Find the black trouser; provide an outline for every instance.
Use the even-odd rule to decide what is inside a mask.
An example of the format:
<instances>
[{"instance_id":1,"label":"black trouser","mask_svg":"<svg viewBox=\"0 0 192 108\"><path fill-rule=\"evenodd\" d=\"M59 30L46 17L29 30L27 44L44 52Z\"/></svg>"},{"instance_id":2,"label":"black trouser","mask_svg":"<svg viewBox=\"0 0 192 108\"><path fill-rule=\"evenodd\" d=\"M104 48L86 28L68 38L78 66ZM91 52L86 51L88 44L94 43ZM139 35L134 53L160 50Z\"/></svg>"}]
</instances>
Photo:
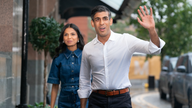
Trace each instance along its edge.
<instances>
[{"instance_id":1,"label":"black trouser","mask_svg":"<svg viewBox=\"0 0 192 108\"><path fill-rule=\"evenodd\" d=\"M132 108L131 102L131 98L129 92L127 92L123 94L112 96L107 96L103 95L93 92L92 93L89 98L89 108Z\"/></svg>"}]
</instances>

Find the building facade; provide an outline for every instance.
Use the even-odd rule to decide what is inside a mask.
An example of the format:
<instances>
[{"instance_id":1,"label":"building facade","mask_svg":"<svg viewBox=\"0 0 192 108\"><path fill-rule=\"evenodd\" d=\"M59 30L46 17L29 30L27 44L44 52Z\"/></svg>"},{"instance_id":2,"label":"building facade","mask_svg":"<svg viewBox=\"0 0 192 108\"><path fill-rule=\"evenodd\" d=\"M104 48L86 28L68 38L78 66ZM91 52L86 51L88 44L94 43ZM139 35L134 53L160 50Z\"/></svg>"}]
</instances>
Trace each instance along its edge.
<instances>
[{"instance_id":1,"label":"building facade","mask_svg":"<svg viewBox=\"0 0 192 108\"><path fill-rule=\"evenodd\" d=\"M21 51L22 31L22 19L23 1L21 0L0 0L0 36L1 40L0 45L0 108L13 108L16 106L15 105L19 104L20 95L20 91L21 71Z\"/></svg>"},{"instance_id":2,"label":"building facade","mask_svg":"<svg viewBox=\"0 0 192 108\"><path fill-rule=\"evenodd\" d=\"M15 108L15 106L20 104L20 93L21 87L20 89L21 81L21 59L22 57L21 52L22 44L22 40L23 6L23 0L0 0L0 36L1 40L0 45L0 108ZM28 50L27 73L27 104L32 104L32 105L36 102L43 102L43 80L44 60L44 56L43 52L39 53L33 50L32 45L28 42ZM58 11L58 4L59 0L29 0L29 26L32 19L38 17L53 17L57 22L66 24L67 23L73 23L77 25L80 29L85 39L85 42L87 42L87 17L81 17L71 18L67 21L60 18ZM49 64L47 70L48 74L52 60L49 56ZM51 87L49 84L48 89L49 87L49 91ZM81 20L81 22L77 21Z\"/></svg>"},{"instance_id":3,"label":"building facade","mask_svg":"<svg viewBox=\"0 0 192 108\"><path fill-rule=\"evenodd\" d=\"M1 38L0 47L0 108L15 108L15 106L20 104L20 94L21 90L20 86L21 82L21 64L22 54L21 50L22 46L22 28L23 18L22 20L23 14L23 0L0 0L0 40ZM42 17L53 17L57 22L66 24L68 23L72 23L76 24L79 28L84 38L85 43L89 42L94 36L95 38L94 30L89 28L90 24L87 22L90 22L90 18L84 17L73 17L66 20L60 18L59 11L59 0L29 0L29 21L29 26L33 18ZM43 50L40 54L37 51L33 50L32 45L28 42L28 50L27 73L27 104L33 104L37 102L43 102L43 87L44 57ZM145 62L145 57L134 57L131 64L130 71L129 75L130 79L147 79L147 75L154 75L156 79L158 79L160 68L159 58L158 57L151 59L147 62ZM157 61L158 63L156 70L152 70L151 61ZM48 58L47 76L48 75L50 68L52 60L50 56ZM48 85L49 95L51 90L51 85ZM87 35L92 35L91 38Z\"/></svg>"}]
</instances>

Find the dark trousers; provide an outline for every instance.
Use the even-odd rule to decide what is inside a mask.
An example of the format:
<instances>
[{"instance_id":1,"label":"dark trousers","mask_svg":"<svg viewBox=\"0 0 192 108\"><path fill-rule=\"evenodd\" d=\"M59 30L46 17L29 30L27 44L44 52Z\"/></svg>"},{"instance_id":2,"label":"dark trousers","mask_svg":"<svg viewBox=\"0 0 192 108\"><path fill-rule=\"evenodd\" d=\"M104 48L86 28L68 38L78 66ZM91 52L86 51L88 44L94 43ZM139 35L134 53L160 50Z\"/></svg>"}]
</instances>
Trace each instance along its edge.
<instances>
[{"instance_id":1,"label":"dark trousers","mask_svg":"<svg viewBox=\"0 0 192 108\"><path fill-rule=\"evenodd\" d=\"M107 96L103 95L93 92L92 93L89 98L89 108L132 108L131 102L131 98L129 92L123 94L112 96Z\"/></svg>"}]
</instances>

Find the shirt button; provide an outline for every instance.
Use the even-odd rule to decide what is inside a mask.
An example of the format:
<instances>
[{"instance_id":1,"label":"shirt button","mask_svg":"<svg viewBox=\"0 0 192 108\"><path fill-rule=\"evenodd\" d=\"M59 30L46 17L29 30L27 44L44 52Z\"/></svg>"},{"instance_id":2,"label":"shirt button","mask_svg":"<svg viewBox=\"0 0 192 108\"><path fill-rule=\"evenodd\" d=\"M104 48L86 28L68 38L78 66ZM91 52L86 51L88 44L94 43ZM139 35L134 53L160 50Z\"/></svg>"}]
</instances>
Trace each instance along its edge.
<instances>
[{"instance_id":1,"label":"shirt button","mask_svg":"<svg viewBox=\"0 0 192 108\"><path fill-rule=\"evenodd\" d=\"M71 63L74 64L74 62Z\"/></svg>"},{"instance_id":2,"label":"shirt button","mask_svg":"<svg viewBox=\"0 0 192 108\"><path fill-rule=\"evenodd\" d=\"M73 55L72 57L74 57Z\"/></svg>"},{"instance_id":3,"label":"shirt button","mask_svg":"<svg viewBox=\"0 0 192 108\"><path fill-rule=\"evenodd\" d=\"M76 102L75 100L74 103Z\"/></svg>"},{"instance_id":4,"label":"shirt button","mask_svg":"<svg viewBox=\"0 0 192 108\"><path fill-rule=\"evenodd\" d=\"M70 72L75 72L73 70Z\"/></svg>"},{"instance_id":5,"label":"shirt button","mask_svg":"<svg viewBox=\"0 0 192 108\"><path fill-rule=\"evenodd\" d=\"M73 77L72 80L74 79Z\"/></svg>"},{"instance_id":6,"label":"shirt button","mask_svg":"<svg viewBox=\"0 0 192 108\"><path fill-rule=\"evenodd\" d=\"M74 88L74 86L71 87Z\"/></svg>"}]
</instances>

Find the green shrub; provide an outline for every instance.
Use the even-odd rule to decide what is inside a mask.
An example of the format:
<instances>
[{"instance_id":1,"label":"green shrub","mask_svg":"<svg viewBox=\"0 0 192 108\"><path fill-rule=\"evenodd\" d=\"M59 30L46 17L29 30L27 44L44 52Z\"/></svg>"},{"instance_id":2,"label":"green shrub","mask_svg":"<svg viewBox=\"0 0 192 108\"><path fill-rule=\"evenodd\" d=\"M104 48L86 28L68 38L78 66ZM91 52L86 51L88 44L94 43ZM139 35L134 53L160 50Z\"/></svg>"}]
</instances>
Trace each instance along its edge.
<instances>
[{"instance_id":1,"label":"green shrub","mask_svg":"<svg viewBox=\"0 0 192 108\"><path fill-rule=\"evenodd\" d=\"M28 105L28 108L46 108L50 108L50 104L49 106L47 103L45 107L43 107L43 102L39 102L41 103L35 103L35 105ZM59 107L55 105L55 107L53 108L57 108Z\"/></svg>"}]
</instances>

